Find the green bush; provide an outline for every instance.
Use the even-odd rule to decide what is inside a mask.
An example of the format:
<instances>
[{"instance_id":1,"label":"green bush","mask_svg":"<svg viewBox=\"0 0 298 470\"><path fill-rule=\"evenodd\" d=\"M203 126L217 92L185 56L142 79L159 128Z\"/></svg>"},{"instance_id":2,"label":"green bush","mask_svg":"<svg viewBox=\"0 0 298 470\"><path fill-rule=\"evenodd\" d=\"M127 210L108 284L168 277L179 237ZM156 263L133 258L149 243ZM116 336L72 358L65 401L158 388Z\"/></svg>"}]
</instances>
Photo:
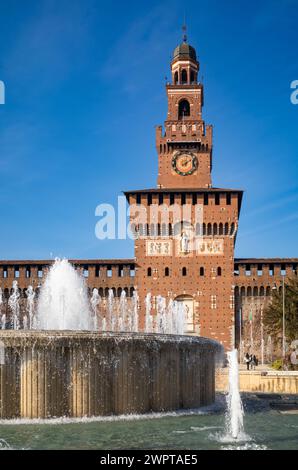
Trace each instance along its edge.
<instances>
[{"instance_id":1,"label":"green bush","mask_svg":"<svg viewBox=\"0 0 298 470\"><path fill-rule=\"evenodd\" d=\"M283 366L283 361L282 359L278 359L274 361L271 366L272 366L273 369L278 370L282 370Z\"/></svg>"}]
</instances>

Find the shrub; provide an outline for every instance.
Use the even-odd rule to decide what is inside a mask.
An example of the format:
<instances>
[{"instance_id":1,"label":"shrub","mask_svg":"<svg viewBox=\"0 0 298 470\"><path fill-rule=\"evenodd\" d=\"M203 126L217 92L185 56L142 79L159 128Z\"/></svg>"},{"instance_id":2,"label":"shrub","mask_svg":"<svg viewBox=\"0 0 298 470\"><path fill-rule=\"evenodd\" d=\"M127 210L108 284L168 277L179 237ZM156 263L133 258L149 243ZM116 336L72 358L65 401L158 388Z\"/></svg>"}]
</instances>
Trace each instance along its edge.
<instances>
[{"instance_id":1,"label":"shrub","mask_svg":"<svg viewBox=\"0 0 298 470\"><path fill-rule=\"evenodd\" d=\"M274 361L271 366L272 366L273 369L278 370L282 370L283 366L283 361L282 359L278 359Z\"/></svg>"}]
</instances>

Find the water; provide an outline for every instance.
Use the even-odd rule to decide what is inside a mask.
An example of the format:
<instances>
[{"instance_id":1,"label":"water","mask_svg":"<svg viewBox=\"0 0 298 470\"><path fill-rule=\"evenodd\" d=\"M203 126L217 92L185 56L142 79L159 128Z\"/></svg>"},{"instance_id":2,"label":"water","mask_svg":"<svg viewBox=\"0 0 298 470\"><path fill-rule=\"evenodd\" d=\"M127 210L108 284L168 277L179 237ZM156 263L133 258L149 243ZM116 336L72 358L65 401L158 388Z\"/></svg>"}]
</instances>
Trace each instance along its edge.
<instances>
[{"instance_id":1,"label":"water","mask_svg":"<svg viewBox=\"0 0 298 470\"><path fill-rule=\"evenodd\" d=\"M109 290L107 298L101 298L98 289L94 288L92 294L89 298L85 280L67 260L61 260L57 259L49 271L41 288L39 299L36 299L36 293L31 285L26 291L25 309L21 309L22 302L17 281L13 282L11 294L8 301L9 311L9 316L1 315L3 303L2 291L0 289L0 328L44 330L79 330L125 332L139 332L139 315L140 303L137 291L134 291L132 298L127 298L127 293L123 290L119 298L115 298L113 290ZM171 299L167 302L165 298L157 296L155 313L153 313L152 296L148 294L145 301L146 310L144 332L149 333L176 334L184 334L185 316L185 309L183 303L174 301Z\"/></svg>"},{"instance_id":2,"label":"water","mask_svg":"<svg viewBox=\"0 0 298 470\"><path fill-rule=\"evenodd\" d=\"M94 330L94 325L86 288L84 280L66 260L57 260L51 268L41 288L37 309L36 318L36 329L47 330Z\"/></svg>"},{"instance_id":3,"label":"water","mask_svg":"<svg viewBox=\"0 0 298 470\"><path fill-rule=\"evenodd\" d=\"M227 353L228 362L229 368L229 389L227 397L226 427L226 436L229 440L230 437L235 440L247 440L247 438L244 434L243 420L244 416L244 411L240 394L239 385L238 351L235 349Z\"/></svg>"},{"instance_id":4,"label":"water","mask_svg":"<svg viewBox=\"0 0 298 470\"><path fill-rule=\"evenodd\" d=\"M244 405L249 405L251 409L245 413L245 428L251 437L250 442L241 442L231 439L224 442L218 437L225 433L225 418L222 399L221 409L210 412L194 411L190 414L184 413L155 414L144 416L138 416L112 417L81 420L52 420L48 423L18 424L0 422L0 448L31 449L146 449L150 450L171 449L186 449L190 450L211 449L231 450L245 449L249 450L276 449L297 449L298 437L298 422L297 415L284 415L269 409L259 400L255 400L250 404L252 398L245 398Z\"/></svg>"},{"instance_id":5,"label":"water","mask_svg":"<svg viewBox=\"0 0 298 470\"><path fill-rule=\"evenodd\" d=\"M101 303L102 300L100 295L99 294L98 289L94 288L92 294L92 296L90 300L93 316L93 328L94 330L98 330L102 328L102 325L99 324L100 317L99 315L99 311Z\"/></svg>"},{"instance_id":6,"label":"water","mask_svg":"<svg viewBox=\"0 0 298 470\"><path fill-rule=\"evenodd\" d=\"M12 313L12 321L13 329L17 330L18 329L20 328L20 308L19 301L20 295L17 281L13 281L12 288L12 292L9 298L8 303Z\"/></svg>"},{"instance_id":7,"label":"water","mask_svg":"<svg viewBox=\"0 0 298 470\"><path fill-rule=\"evenodd\" d=\"M35 328L36 319L35 318L35 293L32 286L29 286L27 290L26 289L27 301L26 309L27 311L27 315L26 315L28 322L28 328L31 329Z\"/></svg>"}]
</instances>

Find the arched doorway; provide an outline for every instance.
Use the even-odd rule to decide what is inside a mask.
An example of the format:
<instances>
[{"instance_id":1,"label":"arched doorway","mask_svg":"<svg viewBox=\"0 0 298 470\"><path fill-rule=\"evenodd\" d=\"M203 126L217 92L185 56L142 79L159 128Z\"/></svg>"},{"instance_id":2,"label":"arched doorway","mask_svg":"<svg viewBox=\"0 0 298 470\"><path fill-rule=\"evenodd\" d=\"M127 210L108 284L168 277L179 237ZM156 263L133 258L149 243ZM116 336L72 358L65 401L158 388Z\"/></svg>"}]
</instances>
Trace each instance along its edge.
<instances>
[{"instance_id":1,"label":"arched doorway","mask_svg":"<svg viewBox=\"0 0 298 470\"><path fill-rule=\"evenodd\" d=\"M183 294L178 296L174 299L175 301L183 303L185 310L185 327L184 329L185 333L194 333L194 300L192 296L190 295Z\"/></svg>"}]
</instances>

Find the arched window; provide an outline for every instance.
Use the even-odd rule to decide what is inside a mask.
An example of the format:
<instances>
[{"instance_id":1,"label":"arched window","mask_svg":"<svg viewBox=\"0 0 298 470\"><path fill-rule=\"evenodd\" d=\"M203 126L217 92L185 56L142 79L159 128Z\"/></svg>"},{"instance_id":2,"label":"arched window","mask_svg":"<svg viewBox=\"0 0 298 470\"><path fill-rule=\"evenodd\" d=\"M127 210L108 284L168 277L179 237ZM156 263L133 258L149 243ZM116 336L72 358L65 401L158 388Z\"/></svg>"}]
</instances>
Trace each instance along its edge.
<instances>
[{"instance_id":1,"label":"arched window","mask_svg":"<svg viewBox=\"0 0 298 470\"><path fill-rule=\"evenodd\" d=\"M253 289L253 295L254 297L258 296L258 287L255 286Z\"/></svg>"},{"instance_id":2,"label":"arched window","mask_svg":"<svg viewBox=\"0 0 298 470\"><path fill-rule=\"evenodd\" d=\"M267 286L266 289L266 296L270 296L271 294L271 290L270 286Z\"/></svg>"},{"instance_id":3,"label":"arched window","mask_svg":"<svg viewBox=\"0 0 298 470\"><path fill-rule=\"evenodd\" d=\"M246 287L242 286L240 292L241 297L245 297L245 288Z\"/></svg>"},{"instance_id":4,"label":"arched window","mask_svg":"<svg viewBox=\"0 0 298 470\"><path fill-rule=\"evenodd\" d=\"M122 288L120 286L117 290L117 297L120 297L122 292Z\"/></svg>"},{"instance_id":5,"label":"arched window","mask_svg":"<svg viewBox=\"0 0 298 470\"><path fill-rule=\"evenodd\" d=\"M217 269L217 276L221 276L222 274L222 269L223 268L219 267Z\"/></svg>"},{"instance_id":6,"label":"arched window","mask_svg":"<svg viewBox=\"0 0 298 470\"><path fill-rule=\"evenodd\" d=\"M214 223L213 226L213 235L217 235L217 223Z\"/></svg>"},{"instance_id":7,"label":"arched window","mask_svg":"<svg viewBox=\"0 0 298 470\"><path fill-rule=\"evenodd\" d=\"M188 81L187 72L184 68L181 73L181 80L182 84L187 84Z\"/></svg>"},{"instance_id":8,"label":"arched window","mask_svg":"<svg viewBox=\"0 0 298 470\"><path fill-rule=\"evenodd\" d=\"M169 269L167 266L165 269L165 276L169 276Z\"/></svg>"},{"instance_id":9,"label":"arched window","mask_svg":"<svg viewBox=\"0 0 298 470\"><path fill-rule=\"evenodd\" d=\"M130 298L131 297L133 297L134 291L135 290L134 287L131 287L129 291Z\"/></svg>"},{"instance_id":10,"label":"arched window","mask_svg":"<svg viewBox=\"0 0 298 470\"><path fill-rule=\"evenodd\" d=\"M247 296L250 297L252 296L252 288L249 286L247 289Z\"/></svg>"},{"instance_id":11,"label":"arched window","mask_svg":"<svg viewBox=\"0 0 298 470\"><path fill-rule=\"evenodd\" d=\"M187 275L187 271L186 267L183 267L182 270L182 276L186 276Z\"/></svg>"},{"instance_id":12,"label":"arched window","mask_svg":"<svg viewBox=\"0 0 298 470\"><path fill-rule=\"evenodd\" d=\"M207 224L203 223L203 235L206 235L206 225Z\"/></svg>"},{"instance_id":13,"label":"arched window","mask_svg":"<svg viewBox=\"0 0 298 470\"><path fill-rule=\"evenodd\" d=\"M179 102L179 106L178 117L180 119L184 118L182 117L190 116L190 105L188 101L186 100L182 100Z\"/></svg>"},{"instance_id":14,"label":"arched window","mask_svg":"<svg viewBox=\"0 0 298 470\"><path fill-rule=\"evenodd\" d=\"M219 225L219 235L223 235L223 225L221 222Z\"/></svg>"},{"instance_id":15,"label":"arched window","mask_svg":"<svg viewBox=\"0 0 298 470\"><path fill-rule=\"evenodd\" d=\"M200 267L199 274L200 272L200 276L204 276L204 267Z\"/></svg>"},{"instance_id":16,"label":"arched window","mask_svg":"<svg viewBox=\"0 0 298 470\"><path fill-rule=\"evenodd\" d=\"M168 235L167 230L167 224L163 223L161 226L161 235L164 237Z\"/></svg>"},{"instance_id":17,"label":"arched window","mask_svg":"<svg viewBox=\"0 0 298 470\"><path fill-rule=\"evenodd\" d=\"M151 277L152 273L152 268L150 267L148 267L147 272L147 276L150 277Z\"/></svg>"},{"instance_id":18,"label":"arched window","mask_svg":"<svg viewBox=\"0 0 298 470\"><path fill-rule=\"evenodd\" d=\"M212 234L212 227L211 223L208 223L207 228L207 235L211 236Z\"/></svg>"},{"instance_id":19,"label":"arched window","mask_svg":"<svg viewBox=\"0 0 298 470\"><path fill-rule=\"evenodd\" d=\"M227 223L225 223L224 230L224 234L227 235L228 235L229 231L229 224Z\"/></svg>"},{"instance_id":20,"label":"arched window","mask_svg":"<svg viewBox=\"0 0 298 470\"><path fill-rule=\"evenodd\" d=\"M260 289L260 296L264 296L265 295L265 291L264 286L261 286Z\"/></svg>"},{"instance_id":21,"label":"arched window","mask_svg":"<svg viewBox=\"0 0 298 470\"><path fill-rule=\"evenodd\" d=\"M235 224L233 222L231 225L230 234L231 236L234 235L235 228Z\"/></svg>"},{"instance_id":22,"label":"arched window","mask_svg":"<svg viewBox=\"0 0 298 470\"><path fill-rule=\"evenodd\" d=\"M190 82L193 83L195 82L195 74L193 70L191 70L190 77Z\"/></svg>"},{"instance_id":23,"label":"arched window","mask_svg":"<svg viewBox=\"0 0 298 470\"><path fill-rule=\"evenodd\" d=\"M178 84L179 79L178 75L178 71L176 71L174 75L174 83L175 85Z\"/></svg>"}]
</instances>

